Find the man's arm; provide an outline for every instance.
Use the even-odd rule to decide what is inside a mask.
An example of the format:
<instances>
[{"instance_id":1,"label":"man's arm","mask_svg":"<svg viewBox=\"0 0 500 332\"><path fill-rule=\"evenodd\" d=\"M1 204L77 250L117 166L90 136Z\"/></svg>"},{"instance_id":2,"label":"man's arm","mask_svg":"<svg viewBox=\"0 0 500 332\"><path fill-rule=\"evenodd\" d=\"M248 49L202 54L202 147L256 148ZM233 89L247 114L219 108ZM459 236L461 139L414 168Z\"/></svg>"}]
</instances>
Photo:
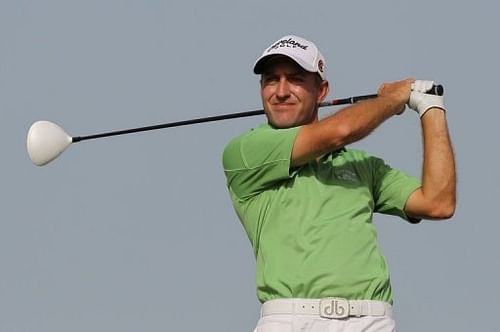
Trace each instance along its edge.
<instances>
[{"instance_id":1,"label":"man's arm","mask_svg":"<svg viewBox=\"0 0 500 332\"><path fill-rule=\"evenodd\" d=\"M413 193L409 198L405 206L405 212L410 216L418 218L435 219L444 219L449 218L454 214L456 201L456 176L454 156L444 110L437 108L430 108L421 118L423 137L423 145L424 155L423 160L422 187Z\"/></svg>"},{"instance_id":2,"label":"man's arm","mask_svg":"<svg viewBox=\"0 0 500 332\"><path fill-rule=\"evenodd\" d=\"M378 97L373 99L360 102L345 108L338 112L317 122L302 127L297 136L294 143L291 159L291 167L299 166L311 160L315 159L328 152L338 149L365 137L387 119L396 114L400 114L404 109L410 95L412 79L408 79L397 82L382 84L378 91Z\"/></svg>"}]
</instances>

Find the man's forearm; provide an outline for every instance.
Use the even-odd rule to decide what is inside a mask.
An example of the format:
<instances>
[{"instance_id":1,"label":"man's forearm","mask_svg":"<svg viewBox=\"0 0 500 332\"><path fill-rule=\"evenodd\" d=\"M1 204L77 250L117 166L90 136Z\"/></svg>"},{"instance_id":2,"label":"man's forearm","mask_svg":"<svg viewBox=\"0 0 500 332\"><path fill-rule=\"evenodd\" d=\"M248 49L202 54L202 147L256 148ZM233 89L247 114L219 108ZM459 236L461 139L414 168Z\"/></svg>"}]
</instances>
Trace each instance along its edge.
<instances>
[{"instance_id":1,"label":"man's forearm","mask_svg":"<svg viewBox=\"0 0 500 332\"><path fill-rule=\"evenodd\" d=\"M298 166L329 152L361 139L368 135L377 127L387 119L395 114L402 112L409 97L410 91L410 87L412 80L408 79L400 81L382 84L378 91L378 97L370 100L363 101L348 107L330 116L319 121L315 121L302 127L294 143L291 161L291 166Z\"/></svg>"},{"instance_id":2,"label":"man's forearm","mask_svg":"<svg viewBox=\"0 0 500 332\"><path fill-rule=\"evenodd\" d=\"M394 106L389 98L378 97L371 100L367 100L345 108L332 115L312 124L305 126L301 129L295 142L292 157L292 166L298 166L310 160L318 157L330 151L336 150L361 139L368 135L383 122L390 117L395 114L395 109L402 106Z\"/></svg>"},{"instance_id":3,"label":"man's forearm","mask_svg":"<svg viewBox=\"0 0 500 332\"><path fill-rule=\"evenodd\" d=\"M396 103L390 98L379 97L371 100L364 101L352 106L348 109L342 110L333 115L331 121L333 125L340 125L344 127L342 140L342 146L355 142L367 136L385 121L399 111L401 105Z\"/></svg>"},{"instance_id":4,"label":"man's forearm","mask_svg":"<svg viewBox=\"0 0 500 332\"><path fill-rule=\"evenodd\" d=\"M422 182L422 192L425 197L433 208L432 214L437 218L449 218L454 213L456 200L456 175L454 155L446 120L446 116L445 112L439 109L430 109L422 118L422 124L424 151Z\"/></svg>"}]
</instances>

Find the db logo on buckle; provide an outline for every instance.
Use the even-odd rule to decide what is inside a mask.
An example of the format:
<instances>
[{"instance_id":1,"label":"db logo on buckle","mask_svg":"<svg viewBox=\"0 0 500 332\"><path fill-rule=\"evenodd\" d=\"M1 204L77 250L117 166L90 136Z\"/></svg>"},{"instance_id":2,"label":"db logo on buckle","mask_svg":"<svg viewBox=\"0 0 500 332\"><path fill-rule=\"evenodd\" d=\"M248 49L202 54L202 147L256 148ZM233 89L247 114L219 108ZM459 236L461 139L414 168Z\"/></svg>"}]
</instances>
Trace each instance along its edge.
<instances>
[{"instance_id":1,"label":"db logo on buckle","mask_svg":"<svg viewBox=\"0 0 500 332\"><path fill-rule=\"evenodd\" d=\"M349 307L348 300L343 298L325 298L320 301L320 316L324 318L336 319L345 318L349 316Z\"/></svg>"}]
</instances>

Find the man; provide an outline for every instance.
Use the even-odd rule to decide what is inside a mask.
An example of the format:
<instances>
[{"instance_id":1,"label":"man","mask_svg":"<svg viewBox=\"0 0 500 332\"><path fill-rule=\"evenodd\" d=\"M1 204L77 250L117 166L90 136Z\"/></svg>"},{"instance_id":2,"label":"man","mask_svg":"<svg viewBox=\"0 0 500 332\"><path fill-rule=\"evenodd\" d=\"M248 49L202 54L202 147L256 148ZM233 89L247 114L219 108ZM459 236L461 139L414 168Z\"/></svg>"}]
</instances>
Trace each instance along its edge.
<instances>
[{"instance_id":1,"label":"man","mask_svg":"<svg viewBox=\"0 0 500 332\"><path fill-rule=\"evenodd\" d=\"M325 60L314 43L296 36L285 36L269 46L255 64L254 73L260 75L261 98L269 122L232 140L224 150L223 163L232 202L253 246L256 259L256 278L258 299L262 302L262 314L255 331L395 331L395 324L392 315L392 295L387 266L378 246L372 216L374 212L396 215L411 222L418 222L422 219L446 219L453 215L455 207L455 173L454 158L446 122L443 97L423 93L432 88L433 82L408 79L380 85L378 97L351 105L324 119L318 120L318 104L324 100L330 90L325 74ZM404 111L406 104L419 113L422 126L424 154L422 180L417 179L390 167L381 160L364 152L345 148L349 144L363 138L387 119Z\"/></svg>"}]
</instances>

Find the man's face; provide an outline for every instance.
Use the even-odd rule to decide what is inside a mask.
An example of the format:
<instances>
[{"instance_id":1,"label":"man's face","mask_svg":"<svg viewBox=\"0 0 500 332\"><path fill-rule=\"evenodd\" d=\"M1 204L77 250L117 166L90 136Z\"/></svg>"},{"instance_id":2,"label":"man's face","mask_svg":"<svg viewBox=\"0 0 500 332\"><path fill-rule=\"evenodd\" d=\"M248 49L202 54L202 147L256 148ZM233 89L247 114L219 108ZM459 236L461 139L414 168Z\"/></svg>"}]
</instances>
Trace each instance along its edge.
<instances>
[{"instance_id":1,"label":"man's face","mask_svg":"<svg viewBox=\"0 0 500 332\"><path fill-rule=\"evenodd\" d=\"M261 81L261 95L264 109L270 124L277 128L288 128L308 124L317 121L317 105L325 98L328 93L328 85L327 81L321 81L316 73L307 72L292 60L286 57L276 57L269 60L263 71Z\"/></svg>"}]
</instances>

